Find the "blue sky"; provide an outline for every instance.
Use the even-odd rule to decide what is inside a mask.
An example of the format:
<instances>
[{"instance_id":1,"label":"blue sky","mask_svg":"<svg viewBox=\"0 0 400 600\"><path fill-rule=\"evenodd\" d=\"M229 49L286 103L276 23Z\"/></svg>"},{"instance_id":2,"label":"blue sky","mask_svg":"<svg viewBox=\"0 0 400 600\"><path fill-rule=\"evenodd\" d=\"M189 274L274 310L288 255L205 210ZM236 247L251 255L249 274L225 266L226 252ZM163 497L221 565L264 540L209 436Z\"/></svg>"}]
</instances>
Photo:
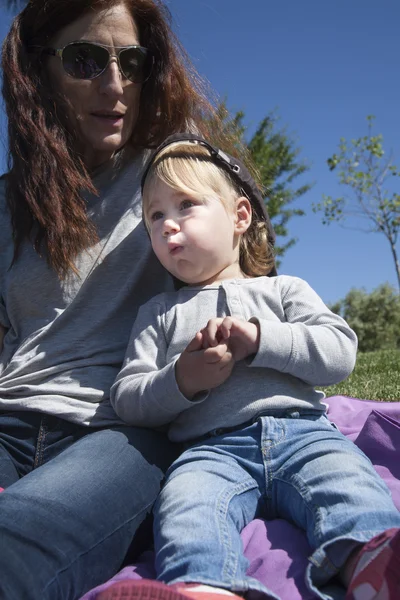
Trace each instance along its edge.
<instances>
[{"instance_id":1,"label":"blue sky","mask_svg":"<svg viewBox=\"0 0 400 600\"><path fill-rule=\"evenodd\" d=\"M167 0L174 22L174 27L199 72L208 79L221 98L226 97L231 111L244 110L249 137L266 113L277 109L281 123L301 147L301 155L311 166L305 179L315 183L311 191L297 202L307 215L289 222L290 235L299 240L285 255L280 272L304 277L328 303L344 297L351 287L364 287L368 292L386 281L396 286L396 278L388 243L383 236L342 228L335 224L328 227L322 225L321 217L312 213L311 204L320 201L322 194L341 195L344 191L337 184L336 175L328 170L326 160L336 149L340 137L355 138L366 133L366 115L376 114L376 131L383 134L385 149L393 152L396 163L400 166L400 75L399 71L400 39L398 28L400 21L400 3L396 0L335 0L331 2L312 0ZM4 156L5 124L4 116L0 114L0 173L6 169ZM11 17L0 10L0 40L5 36Z\"/></svg>"}]
</instances>

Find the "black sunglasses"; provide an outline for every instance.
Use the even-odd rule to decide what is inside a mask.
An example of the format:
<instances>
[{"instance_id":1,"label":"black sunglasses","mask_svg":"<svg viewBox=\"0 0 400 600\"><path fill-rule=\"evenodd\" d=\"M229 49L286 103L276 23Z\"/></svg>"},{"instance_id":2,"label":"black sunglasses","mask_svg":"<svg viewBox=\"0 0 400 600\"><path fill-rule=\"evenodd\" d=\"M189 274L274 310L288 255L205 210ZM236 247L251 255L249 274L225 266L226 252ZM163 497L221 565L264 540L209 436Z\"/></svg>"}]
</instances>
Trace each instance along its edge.
<instances>
[{"instance_id":1,"label":"black sunglasses","mask_svg":"<svg viewBox=\"0 0 400 600\"><path fill-rule=\"evenodd\" d=\"M43 53L57 57L61 59L64 70L71 77L78 79L93 79L101 75L107 68L110 62L111 58L116 57L119 69L123 76L127 79L137 84L143 83L149 78L153 64L153 58L148 49L137 45L115 48L92 42L82 41L74 41L59 49L47 48L42 49ZM115 52L110 52L111 48Z\"/></svg>"}]
</instances>

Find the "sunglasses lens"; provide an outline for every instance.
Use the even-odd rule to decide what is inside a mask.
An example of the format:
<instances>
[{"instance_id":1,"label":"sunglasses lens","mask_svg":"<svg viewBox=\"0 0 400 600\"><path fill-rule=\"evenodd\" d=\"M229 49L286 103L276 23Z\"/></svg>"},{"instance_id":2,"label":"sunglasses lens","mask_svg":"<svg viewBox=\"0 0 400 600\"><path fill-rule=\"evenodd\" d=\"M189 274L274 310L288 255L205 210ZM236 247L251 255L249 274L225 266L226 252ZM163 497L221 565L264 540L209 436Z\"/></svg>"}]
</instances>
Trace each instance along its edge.
<instances>
[{"instance_id":1,"label":"sunglasses lens","mask_svg":"<svg viewBox=\"0 0 400 600\"><path fill-rule=\"evenodd\" d=\"M135 83L143 83L149 77L151 69L151 59L148 51L146 48L137 47L133 48L128 48L120 52L119 57L120 67L123 74L126 78Z\"/></svg>"},{"instance_id":2,"label":"sunglasses lens","mask_svg":"<svg viewBox=\"0 0 400 600\"><path fill-rule=\"evenodd\" d=\"M92 44L84 43L74 43L65 47L63 51L62 58L63 66L66 72L71 76L78 79L91 79L96 77L104 70L108 63L109 55L107 49Z\"/></svg>"}]
</instances>

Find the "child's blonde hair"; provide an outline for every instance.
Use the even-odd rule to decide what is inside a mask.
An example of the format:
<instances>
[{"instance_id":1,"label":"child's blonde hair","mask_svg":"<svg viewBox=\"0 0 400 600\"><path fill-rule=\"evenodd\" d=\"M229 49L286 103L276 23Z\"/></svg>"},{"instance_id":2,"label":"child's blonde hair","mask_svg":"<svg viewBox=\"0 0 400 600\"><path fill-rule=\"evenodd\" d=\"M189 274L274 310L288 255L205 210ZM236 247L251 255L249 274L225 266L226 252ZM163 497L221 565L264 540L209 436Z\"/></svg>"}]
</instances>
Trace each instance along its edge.
<instances>
[{"instance_id":1,"label":"child's blonde hair","mask_svg":"<svg viewBox=\"0 0 400 600\"><path fill-rule=\"evenodd\" d=\"M176 191L186 193L194 198L203 199L210 196L218 198L228 211L233 209L233 200L246 195L226 171L214 162L209 152L204 146L187 142L177 142L168 146L157 155L147 175L143 190L143 211L146 228L149 224L146 209L157 180L161 181ZM272 245L269 240L268 233L270 226L266 220L261 220L252 206L252 218L250 226L240 239L239 258L240 267L244 274L251 277L267 275L275 269L275 259Z\"/></svg>"}]
</instances>

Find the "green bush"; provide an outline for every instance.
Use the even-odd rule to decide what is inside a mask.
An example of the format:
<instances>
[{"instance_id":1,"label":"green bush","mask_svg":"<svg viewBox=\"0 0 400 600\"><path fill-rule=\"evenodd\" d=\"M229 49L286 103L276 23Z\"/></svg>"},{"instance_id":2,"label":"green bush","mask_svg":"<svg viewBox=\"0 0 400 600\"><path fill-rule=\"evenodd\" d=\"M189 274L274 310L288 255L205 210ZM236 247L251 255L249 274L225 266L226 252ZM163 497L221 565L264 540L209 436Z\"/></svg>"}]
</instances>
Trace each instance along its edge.
<instances>
[{"instance_id":1,"label":"green bush","mask_svg":"<svg viewBox=\"0 0 400 600\"><path fill-rule=\"evenodd\" d=\"M355 369L348 379L336 385L325 388L324 391L327 396L338 395L342 395L364 399L387 401L400 401L400 352L395 349L364 353L358 353Z\"/></svg>"},{"instance_id":2,"label":"green bush","mask_svg":"<svg viewBox=\"0 0 400 600\"><path fill-rule=\"evenodd\" d=\"M331 306L332 310L344 318L357 334L359 342L359 351L366 352L387 349L400 349L400 296L393 287L388 284L383 284L368 294L364 289L351 289L344 299Z\"/></svg>"}]
</instances>

